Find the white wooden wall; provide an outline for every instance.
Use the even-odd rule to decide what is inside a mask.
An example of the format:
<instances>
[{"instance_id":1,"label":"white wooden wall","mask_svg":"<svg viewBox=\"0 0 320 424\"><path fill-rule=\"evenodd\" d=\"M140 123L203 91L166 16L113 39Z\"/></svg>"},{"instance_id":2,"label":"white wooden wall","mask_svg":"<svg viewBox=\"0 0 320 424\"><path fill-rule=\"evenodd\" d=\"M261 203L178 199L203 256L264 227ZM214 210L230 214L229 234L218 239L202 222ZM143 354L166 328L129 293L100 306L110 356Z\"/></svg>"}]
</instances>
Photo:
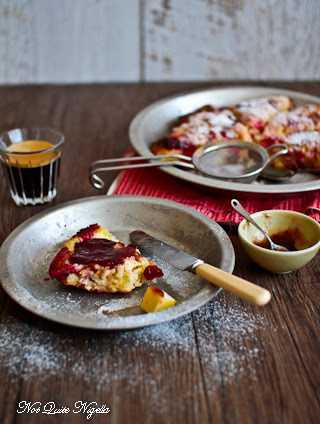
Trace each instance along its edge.
<instances>
[{"instance_id":1,"label":"white wooden wall","mask_svg":"<svg viewBox=\"0 0 320 424\"><path fill-rule=\"evenodd\" d=\"M298 79L303 80L320 79L320 0L0 0L0 84L43 83L60 83L157 81L218 80Z\"/></svg>"}]
</instances>

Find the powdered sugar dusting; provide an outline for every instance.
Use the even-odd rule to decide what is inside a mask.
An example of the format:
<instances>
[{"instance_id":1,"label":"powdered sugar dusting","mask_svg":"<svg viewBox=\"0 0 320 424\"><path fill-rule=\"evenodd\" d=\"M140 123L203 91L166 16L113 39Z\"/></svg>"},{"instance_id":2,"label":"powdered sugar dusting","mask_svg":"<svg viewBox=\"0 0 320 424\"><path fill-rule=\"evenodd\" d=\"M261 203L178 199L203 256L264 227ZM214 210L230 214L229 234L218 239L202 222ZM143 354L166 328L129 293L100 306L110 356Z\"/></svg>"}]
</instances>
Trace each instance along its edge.
<instances>
[{"instance_id":1,"label":"powdered sugar dusting","mask_svg":"<svg viewBox=\"0 0 320 424\"><path fill-rule=\"evenodd\" d=\"M285 96L272 96L268 97L263 97L246 101L244 101L237 105L236 110L242 117L245 121L251 119L254 117L261 119L266 122L271 118L275 116L277 112L289 106L289 99Z\"/></svg>"},{"instance_id":2,"label":"powdered sugar dusting","mask_svg":"<svg viewBox=\"0 0 320 424\"><path fill-rule=\"evenodd\" d=\"M308 131L314 131L320 129L319 125L320 115L320 105L310 105L304 105L291 110L282 111L270 120L267 124L264 131L265 135L284 134L288 134L297 132Z\"/></svg>"},{"instance_id":3,"label":"powdered sugar dusting","mask_svg":"<svg viewBox=\"0 0 320 424\"><path fill-rule=\"evenodd\" d=\"M188 141L194 145L202 145L207 143L211 139L218 139L227 137L231 138L236 135L233 129L236 122L236 118L230 110L226 109L225 110L205 111L196 113L190 116L187 122L173 129L173 131L182 131L188 135ZM224 136L220 133L225 132Z\"/></svg>"},{"instance_id":4,"label":"powdered sugar dusting","mask_svg":"<svg viewBox=\"0 0 320 424\"><path fill-rule=\"evenodd\" d=\"M285 138L285 142L290 145L299 145L310 144L314 144L315 147L319 145L320 143L320 132L318 131L306 131L304 132L294 133L290 135Z\"/></svg>"},{"instance_id":5,"label":"powdered sugar dusting","mask_svg":"<svg viewBox=\"0 0 320 424\"><path fill-rule=\"evenodd\" d=\"M116 333L83 331L75 337L74 330L49 325L35 326L9 319L3 321L0 326L0 359L4 367L8 368L12 380L18 379L21 373L22 364L24 364L23 379L28 380L35 376L44 382L53 377L61 377L67 372L70 378L80 375L87 384L93 381L98 388L126 379L131 388L141 383L141 374L150 384L150 390L161 401L160 391L166 388L160 386L153 365L153 357L161 352L166 352L166 358L180 356L196 364L200 361L206 383L206 389L213 394L221 384L231 384L249 372L251 380L255 378L257 369L264 357L264 350L259 341L259 333L267 329L262 309L253 309L223 295L193 313L179 319L139 330L125 331ZM129 357L140 355L145 351L146 363L128 362ZM91 367L89 362L91 355L95 355L95 366ZM81 342L76 342L79 337Z\"/></svg>"},{"instance_id":6,"label":"powdered sugar dusting","mask_svg":"<svg viewBox=\"0 0 320 424\"><path fill-rule=\"evenodd\" d=\"M278 97L270 97L254 99L247 101L242 102L238 105L237 109L239 113L249 117L254 116L258 117L266 121L271 117L274 116L278 109L269 101L272 100L275 102L280 100L281 96Z\"/></svg>"}]
</instances>

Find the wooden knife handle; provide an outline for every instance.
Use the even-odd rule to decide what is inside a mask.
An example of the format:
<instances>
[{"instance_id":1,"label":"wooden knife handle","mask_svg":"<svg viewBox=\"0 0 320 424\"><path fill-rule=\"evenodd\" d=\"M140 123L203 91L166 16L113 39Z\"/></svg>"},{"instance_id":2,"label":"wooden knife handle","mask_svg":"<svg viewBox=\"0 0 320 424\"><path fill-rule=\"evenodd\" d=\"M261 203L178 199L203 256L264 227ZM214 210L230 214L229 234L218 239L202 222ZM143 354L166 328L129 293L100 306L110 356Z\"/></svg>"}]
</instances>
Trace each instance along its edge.
<instances>
[{"instance_id":1,"label":"wooden knife handle","mask_svg":"<svg viewBox=\"0 0 320 424\"><path fill-rule=\"evenodd\" d=\"M260 306L267 304L271 298L271 293L267 290L259 286L234 275L224 271L211 265L205 263L200 265L195 269L195 273L202 278L217 286L218 286L255 305Z\"/></svg>"}]
</instances>

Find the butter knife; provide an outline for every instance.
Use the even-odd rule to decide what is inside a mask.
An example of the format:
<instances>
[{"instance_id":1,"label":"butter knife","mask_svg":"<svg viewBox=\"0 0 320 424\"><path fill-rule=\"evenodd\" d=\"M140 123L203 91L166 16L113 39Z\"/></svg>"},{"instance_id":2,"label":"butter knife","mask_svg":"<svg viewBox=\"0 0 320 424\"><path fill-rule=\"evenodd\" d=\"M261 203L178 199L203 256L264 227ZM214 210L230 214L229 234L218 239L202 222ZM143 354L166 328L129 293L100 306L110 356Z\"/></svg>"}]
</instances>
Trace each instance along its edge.
<instances>
[{"instance_id":1,"label":"butter knife","mask_svg":"<svg viewBox=\"0 0 320 424\"><path fill-rule=\"evenodd\" d=\"M151 256L155 256L167 262L180 270L193 272L193 273L215 285L218 286L255 305L260 306L267 304L271 300L271 295L269 291L259 286L211 265L206 263L202 260L178 249L142 231L134 231L130 233L130 239L139 249L143 254L147 254Z\"/></svg>"}]
</instances>

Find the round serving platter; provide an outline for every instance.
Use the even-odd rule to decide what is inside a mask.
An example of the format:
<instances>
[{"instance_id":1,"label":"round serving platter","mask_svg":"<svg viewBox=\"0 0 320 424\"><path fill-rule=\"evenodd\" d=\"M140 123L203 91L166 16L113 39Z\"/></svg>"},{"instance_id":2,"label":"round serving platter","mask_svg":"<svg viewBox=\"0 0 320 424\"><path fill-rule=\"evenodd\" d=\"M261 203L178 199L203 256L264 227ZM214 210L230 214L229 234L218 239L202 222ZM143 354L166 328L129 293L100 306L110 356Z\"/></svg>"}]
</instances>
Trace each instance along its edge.
<instances>
[{"instance_id":1,"label":"round serving platter","mask_svg":"<svg viewBox=\"0 0 320 424\"><path fill-rule=\"evenodd\" d=\"M232 273L235 261L235 254L230 240L223 229L215 222L203 214L188 207L172 201L141 196L96 196L66 203L40 213L26 221L14 230L5 241L0 250L0 281L7 294L21 306L41 317L60 323L83 328L112 330L137 328L156 324L177 318L194 310L206 303L219 292L218 288L187 271L179 271L155 257L148 256L163 269L164 276L148 285L156 285L167 292L177 300L178 304L166 310L147 314L142 309L140 305L148 283L128 294L114 294L90 293L64 285L57 281L50 280L48 274L49 265L55 255L68 239L81 229L96 223L106 228L125 244L130 243L129 233L134 230L142 230L209 263L226 271Z\"/></svg>"},{"instance_id":2,"label":"round serving platter","mask_svg":"<svg viewBox=\"0 0 320 424\"><path fill-rule=\"evenodd\" d=\"M310 95L285 89L258 87L226 87L201 90L184 93L163 99L150 105L137 114L130 125L129 132L131 143L136 152L142 156L148 156L152 155L150 148L153 143L168 134L179 116L192 112L203 105L210 104L217 106L229 106L250 99L275 95L288 95L295 101L297 106L309 103L320 104L320 98ZM271 183L261 179L251 183L242 183L226 181L210 178L172 166L173 167L159 167L163 171L186 182L197 185L207 190L228 195L236 194L241 196L259 198L269 195L273 197L285 197L304 193L320 189L320 179L318 175L303 173L297 174L285 183Z\"/></svg>"}]
</instances>

